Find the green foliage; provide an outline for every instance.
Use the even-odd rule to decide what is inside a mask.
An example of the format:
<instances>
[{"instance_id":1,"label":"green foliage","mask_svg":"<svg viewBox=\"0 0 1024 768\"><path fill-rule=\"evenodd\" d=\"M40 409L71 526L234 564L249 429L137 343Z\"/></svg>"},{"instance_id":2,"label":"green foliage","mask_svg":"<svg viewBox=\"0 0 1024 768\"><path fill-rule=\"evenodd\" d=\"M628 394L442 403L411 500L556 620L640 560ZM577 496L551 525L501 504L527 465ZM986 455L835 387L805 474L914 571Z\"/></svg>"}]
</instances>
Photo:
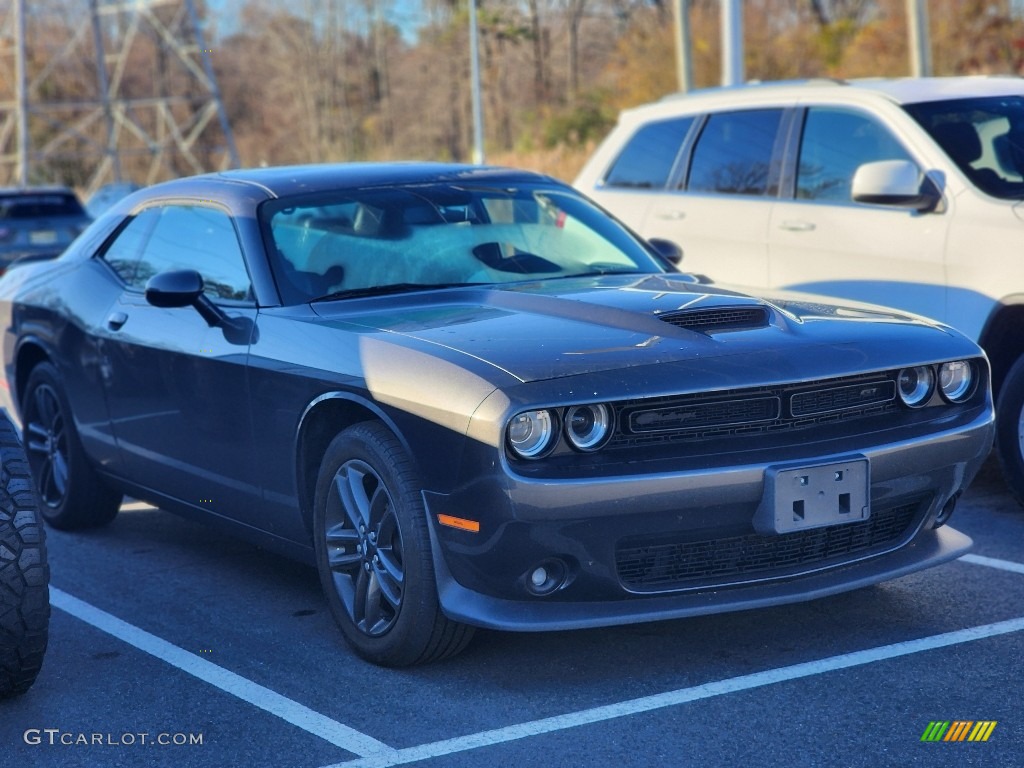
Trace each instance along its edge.
<instances>
[{"instance_id":1,"label":"green foliage","mask_svg":"<svg viewBox=\"0 0 1024 768\"><path fill-rule=\"evenodd\" d=\"M846 51L861 29L853 19L840 19L821 28L818 34L818 44L820 48L822 58L829 69L834 68L840 64Z\"/></svg>"},{"instance_id":2,"label":"green foliage","mask_svg":"<svg viewBox=\"0 0 1024 768\"><path fill-rule=\"evenodd\" d=\"M580 97L576 105L556 111L543 123L543 143L545 147L550 148L560 145L575 147L602 138L615 123L616 115L608 106L609 102L608 94L600 91L590 91Z\"/></svg>"}]
</instances>

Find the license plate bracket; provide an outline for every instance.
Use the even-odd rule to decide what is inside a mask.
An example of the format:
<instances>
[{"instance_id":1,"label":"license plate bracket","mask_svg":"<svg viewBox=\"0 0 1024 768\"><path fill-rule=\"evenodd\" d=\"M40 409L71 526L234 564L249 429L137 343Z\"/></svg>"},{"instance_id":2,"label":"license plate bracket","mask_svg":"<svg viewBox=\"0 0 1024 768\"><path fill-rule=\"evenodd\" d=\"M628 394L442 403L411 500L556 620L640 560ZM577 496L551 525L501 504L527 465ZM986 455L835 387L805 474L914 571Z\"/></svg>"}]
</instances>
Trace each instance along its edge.
<instances>
[{"instance_id":1,"label":"license plate bracket","mask_svg":"<svg viewBox=\"0 0 1024 768\"><path fill-rule=\"evenodd\" d=\"M755 530L763 534L783 534L802 530L868 520L870 513L869 495L870 483L870 468L868 458L856 455L845 460L810 466L781 465L769 467L765 473L763 498L753 520Z\"/></svg>"}]
</instances>

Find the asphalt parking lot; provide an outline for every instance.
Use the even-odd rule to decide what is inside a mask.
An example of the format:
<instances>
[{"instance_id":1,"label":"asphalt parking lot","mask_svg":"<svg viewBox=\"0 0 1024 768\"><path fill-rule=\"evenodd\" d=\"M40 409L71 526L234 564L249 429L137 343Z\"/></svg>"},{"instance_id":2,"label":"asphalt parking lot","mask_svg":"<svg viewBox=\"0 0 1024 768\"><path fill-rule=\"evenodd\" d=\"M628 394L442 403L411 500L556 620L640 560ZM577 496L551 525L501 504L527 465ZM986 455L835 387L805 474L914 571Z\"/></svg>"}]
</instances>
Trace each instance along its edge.
<instances>
[{"instance_id":1,"label":"asphalt parking lot","mask_svg":"<svg viewBox=\"0 0 1024 768\"><path fill-rule=\"evenodd\" d=\"M524 635L481 632L466 653L442 664L402 671L378 669L357 659L343 644L326 609L314 571L139 503L128 504L110 527L83 535L49 531L53 612L49 650L39 680L26 696L0 704L0 766L349 766L741 766L1024 766L1024 664L1024 515L1007 492L991 460L961 503L952 523L976 540L968 558L873 588L793 606L604 630ZM987 741L921 741L930 722L996 722Z\"/></svg>"}]
</instances>

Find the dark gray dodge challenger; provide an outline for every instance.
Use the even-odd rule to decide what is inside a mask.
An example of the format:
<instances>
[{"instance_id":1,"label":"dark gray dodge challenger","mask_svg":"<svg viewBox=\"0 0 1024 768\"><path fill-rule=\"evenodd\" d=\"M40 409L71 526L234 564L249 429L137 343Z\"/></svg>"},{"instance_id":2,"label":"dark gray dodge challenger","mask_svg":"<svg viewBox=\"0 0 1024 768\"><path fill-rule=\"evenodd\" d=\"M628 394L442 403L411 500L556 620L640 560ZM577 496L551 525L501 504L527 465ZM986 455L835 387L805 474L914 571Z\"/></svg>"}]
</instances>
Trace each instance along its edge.
<instances>
[{"instance_id":1,"label":"dark gray dodge challenger","mask_svg":"<svg viewBox=\"0 0 1024 768\"><path fill-rule=\"evenodd\" d=\"M943 325L873 307L830 305L802 296L750 297L677 271L671 243L646 243L570 188L545 176L503 169L427 164L292 167L231 172L168 182L128 196L98 220L56 261L15 266L0 284L6 392L19 413L44 517L52 526L71 530L110 522L124 493L231 529L255 542L316 564L332 613L353 649L375 663L398 666L440 659L464 648L476 626L510 631L594 627L773 605L828 595L900 576L960 556L971 542L945 522L991 446L993 418L986 360L975 344Z\"/></svg>"}]
</instances>

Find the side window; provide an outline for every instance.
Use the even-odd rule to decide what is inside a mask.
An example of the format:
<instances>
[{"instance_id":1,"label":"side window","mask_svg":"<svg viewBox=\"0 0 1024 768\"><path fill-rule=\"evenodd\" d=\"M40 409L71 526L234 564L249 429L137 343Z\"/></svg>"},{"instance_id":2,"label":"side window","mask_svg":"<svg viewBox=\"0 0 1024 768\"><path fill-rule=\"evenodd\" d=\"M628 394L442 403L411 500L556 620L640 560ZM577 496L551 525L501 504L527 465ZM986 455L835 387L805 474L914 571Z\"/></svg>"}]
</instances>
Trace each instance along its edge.
<instances>
[{"instance_id":1,"label":"side window","mask_svg":"<svg viewBox=\"0 0 1024 768\"><path fill-rule=\"evenodd\" d=\"M103 260L130 286L135 284L136 267L143 248L154 226L160 217L160 209L148 209L133 218L123 227L114 240L107 247L102 256Z\"/></svg>"},{"instance_id":2,"label":"side window","mask_svg":"<svg viewBox=\"0 0 1024 768\"><path fill-rule=\"evenodd\" d=\"M205 292L212 298L243 300L250 297L250 281L234 228L229 216L220 210L198 206L173 205L159 209L159 217L145 246L129 285L142 290L148 278L165 271L179 269L194 269L202 275L206 287Z\"/></svg>"},{"instance_id":3,"label":"side window","mask_svg":"<svg viewBox=\"0 0 1024 768\"><path fill-rule=\"evenodd\" d=\"M632 136L613 164L604 180L605 185L610 187L656 189L665 187L682 143L694 120L693 116L655 122L643 126Z\"/></svg>"},{"instance_id":4,"label":"side window","mask_svg":"<svg viewBox=\"0 0 1024 768\"><path fill-rule=\"evenodd\" d=\"M869 116L850 110L838 108L812 108L807 111L800 148L796 194L798 199L852 202L851 189L853 177L858 167L863 163L886 160L913 160L886 128Z\"/></svg>"},{"instance_id":5,"label":"side window","mask_svg":"<svg viewBox=\"0 0 1024 768\"><path fill-rule=\"evenodd\" d=\"M687 188L691 191L757 196L777 193L777 182L771 175L773 150L782 116L782 109L764 109L714 114L708 118L694 149Z\"/></svg>"}]
</instances>

